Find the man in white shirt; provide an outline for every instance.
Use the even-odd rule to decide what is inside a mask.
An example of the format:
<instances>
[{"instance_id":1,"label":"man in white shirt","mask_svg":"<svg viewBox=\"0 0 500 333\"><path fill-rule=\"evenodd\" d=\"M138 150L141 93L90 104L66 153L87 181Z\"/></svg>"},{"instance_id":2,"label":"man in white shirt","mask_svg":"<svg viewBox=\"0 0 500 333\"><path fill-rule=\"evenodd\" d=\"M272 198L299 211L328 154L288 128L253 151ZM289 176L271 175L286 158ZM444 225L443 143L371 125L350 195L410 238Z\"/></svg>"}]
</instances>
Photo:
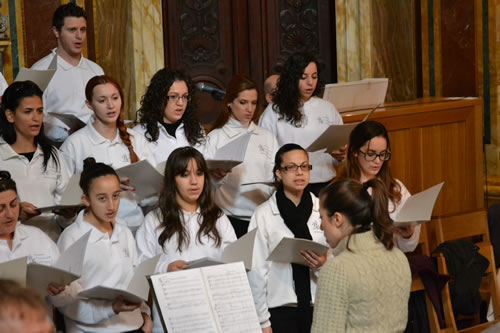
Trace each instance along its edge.
<instances>
[{"instance_id":1,"label":"man in white shirt","mask_svg":"<svg viewBox=\"0 0 500 333\"><path fill-rule=\"evenodd\" d=\"M85 86L92 77L105 74L100 66L82 56L82 51L86 39L87 23L85 11L74 4L69 3L59 7L54 13L52 29L57 40L57 48L53 49L51 53L34 64L32 69L44 70L48 69L53 59L57 55L57 68L54 76L44 92L43 101L45 113L44 125L46 135L57 144L61 144L75 129L54 116L52 113L56 113L74 116L85 123L89 122L92 112L85 104Z\"/></svg>"}]
</instances>

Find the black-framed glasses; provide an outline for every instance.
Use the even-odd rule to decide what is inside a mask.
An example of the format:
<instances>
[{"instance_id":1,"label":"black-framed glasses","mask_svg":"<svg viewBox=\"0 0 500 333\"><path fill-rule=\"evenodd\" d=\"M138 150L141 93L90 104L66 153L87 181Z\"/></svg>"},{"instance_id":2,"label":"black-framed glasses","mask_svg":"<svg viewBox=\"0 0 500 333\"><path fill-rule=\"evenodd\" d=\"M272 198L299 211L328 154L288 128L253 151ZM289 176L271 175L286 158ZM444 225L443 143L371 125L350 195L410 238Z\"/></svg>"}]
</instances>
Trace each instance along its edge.
<instances>
[{"instance_id":1,"label":"black-framed glasses","mask_svg":"<svg viewBox=\"0 0 500 333\"><path fill-rule=\"evenodd\" d=\"M175 95L169 95L167 96L168 100L174 103L176 103L180 100L182 100L182 102L189 102L191 100L191 96L187 95L183 96Z\"/></svg>"},{"instance_id":2,"label":"black-framed glasses","mask_svg":"<svg viewBox=\"0 0 500 333\"><path fill-rule=\"evenodd\" d=\"M364 152L360 150L359 149L359 153L361 153L366 161L370 162L375 160L377 157L382 161L386 161L390 160L391 156L391 152L387 150L383 151L379 153L369 150L368 152Z\"/></svg>"},{"instance_id":3,"label":"black-framed glasses","mask_svg":"<svg viewBox=\"0 0 500 333\"><path fill-rule=\"evenodd\" d=\"M292 164L281 167L280 169L285 171L286 172L292 171L295 172L300 168L303 172L312 170L312 165L305 163L304 163L300 165Z\"/></svg>"}]
</instances>

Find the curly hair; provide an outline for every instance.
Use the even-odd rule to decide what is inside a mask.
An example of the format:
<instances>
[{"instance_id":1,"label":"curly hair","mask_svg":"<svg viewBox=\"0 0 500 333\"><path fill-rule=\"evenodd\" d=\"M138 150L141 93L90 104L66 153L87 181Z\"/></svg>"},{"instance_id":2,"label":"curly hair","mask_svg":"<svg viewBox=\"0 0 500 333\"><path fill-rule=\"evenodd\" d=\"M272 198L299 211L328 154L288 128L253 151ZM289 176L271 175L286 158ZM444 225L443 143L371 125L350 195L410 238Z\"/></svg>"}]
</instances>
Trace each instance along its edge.
<instances>
[{"instance_id":1,"label":"curly hair","mask_svg":"<svg viewBox=\"0 0 500 333\"><path fill-rule=\"evenodd\" d=\"M165 68L158 71L153 77L145 93L141 99L141 106L137 112L136 121L146 129L145 137L150 142L157 142L159 135L159 130L158 123L163 123L164 110L168 102L168 92L172 84L177 81L184 81L188 88L188 93L191 98L181 119L186 137L192 147L205 141L205 133L197 117L197 105L195 96L196 90L190 77L181 71L171 70Z\"/></svg>"},{"instance_id":2,"label":"curly hair","mask_svg":"<svg viewBox=\"0 0 500 333\"><path fill-rule=\"evenodd\" d=\"M277 84L277 88L272 95L273 106L272 107L275 112L279 114L279 119L284 119L297 127L300 127L303 115L300 109L302 103L299 88L299 82L303 74L306 67L311 63L315 63L318 69L318 84L313 92L312 96L316 96L320 93L319 68L317 59L312 55L306 52L301 52L292 54L285 63Z\"/></svg>"},{"instance_id":3,"label":"curly hair","mask_svg":"<svg viewBox=\"0 0 500 333\"><path fill-rule=\"evenodd\" d=\"M189 246L190 240L186 224L182 217L182 211L177 201L176 196L177 191L175 178L179 175L183 175L186 171L189 163L193 159L196 163L198 168L204 175L204 182L202 191L198 199L198 206L200 210L200 214L198 217L199 228L196 239L200 243L202 243L202 236L206 236L210 239L214 239L216 247L220 247L222 240L216 225L218 220L223 214L222 210L216 205L212 199L210 181L207 164L202 154L194 148L188 146L175 149L168 158L165 166L163 187L158 204L159 209L156 211L156 215L161 222L160 227L165 227L159 237L158 242L160 246L164 247L165 242L171 239L177 240L177 250L180 252Z\"/></svg>"},{"instance_id":4,"label":"curly hair","mask_svg":"<svg viewBox=\"0 0 500 333\"><path fill-rule=\"evenodd\" d=\"M239 95L242 91L249 90L255 90L258 96L256 109L252 118L252 121L256 122L259 119L261 112L262 99L257 86L256 83L249 78L240 74L233 77L227 86L226 93L221 104L221 111L212 128L212 130L214 129L223 127L227 122L229 118L230 112L229 103L233 102Z\"/></svg>"},{"instance_id":5,"label":"curly hair","mask_svg":"<svg viewBox=\"0 0 500 333\"><path fill-rule=\"evenodd\" d=\"M352 131L350 135L348 150L346 158L346 162L339 174L339 178L351 178L359 181L361 178L361 170L359 164L357 155L361 147L365 145L370 140L375 137L382 137L386 140L387 146L386 150L390 152L390 142L388 134L385 128L381 123L374 121L366 121L357 125ZM384 161L376 177L382 181L388 190L389 199L393 202L395 210L401 199L401 187L397 181L392 176L389 165L388 166L389 161Z\"/></svg>"},{"instance_id":6,"label":"curly hair","mask_svg":"<svg viewBox=\"0 0 500 333\"><path fill-rule=\"evenodd\" d=\"M11 84L5 91L2 98L0 117L0 136L10 145L15 144L17 137L16 130L14 125L8 121L5 112L7 110L16 111L23 99L30 97L39 97L41 101L43 93L35 83L31 81L18 81ZM39 134L34 139L34 144L40 146L43 153L43 170L46 170L49 160L52 158L57 168L60 167L56 148L44 133L44 126L42 122Z\"/></svg>"}]
</instances>

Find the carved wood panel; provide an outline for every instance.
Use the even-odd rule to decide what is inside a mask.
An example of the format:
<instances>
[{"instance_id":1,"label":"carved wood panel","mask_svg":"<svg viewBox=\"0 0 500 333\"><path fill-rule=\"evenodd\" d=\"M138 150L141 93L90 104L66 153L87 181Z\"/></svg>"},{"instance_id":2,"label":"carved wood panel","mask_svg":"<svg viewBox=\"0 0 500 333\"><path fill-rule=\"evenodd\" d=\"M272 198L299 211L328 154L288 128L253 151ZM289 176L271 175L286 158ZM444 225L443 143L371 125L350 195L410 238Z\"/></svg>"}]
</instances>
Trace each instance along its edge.
<instances>
[{"instance_id":1,"label":"carved wood panel","mask_svg":"<svg viewBox=\"0 0 500 333\"><path fill-rule=\"evenodd\" d=\"M323 82L336 82L335 45L335 27L334 4L327 0L183 0L163 0L163 12L165 63L167 67L184 69L192 76L195 82L203 82L223 90L234 74L248 74L261 88L266 77L278 71L290 54L299 51L310 51L319 58ZM213 100L209 94L203 93L199 95L199 103L202 108L200 114L201 121L208 124L216 117L219 103Z\"/></svg>"}]
</instances>

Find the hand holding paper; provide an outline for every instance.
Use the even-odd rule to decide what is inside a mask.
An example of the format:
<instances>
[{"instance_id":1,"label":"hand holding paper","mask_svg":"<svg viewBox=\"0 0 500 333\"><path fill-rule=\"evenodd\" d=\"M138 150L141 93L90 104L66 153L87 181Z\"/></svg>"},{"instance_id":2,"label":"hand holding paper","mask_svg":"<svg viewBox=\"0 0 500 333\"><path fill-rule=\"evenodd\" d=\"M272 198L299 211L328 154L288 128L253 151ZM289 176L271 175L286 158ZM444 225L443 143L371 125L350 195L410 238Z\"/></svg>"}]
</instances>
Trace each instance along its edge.
<instances>
[{"instance_id":1,"label":"hand holding paper","mask_svg":"<svg viewBox=\"0 0 500 333\"><path fill-rule=\"evenodd\" d=\"M430 221L435 202L444 183L443 182L411 196L410 196L402 206L394 219L394 225L398 227L418 224Z\"/></svg>"}]
</instances>

